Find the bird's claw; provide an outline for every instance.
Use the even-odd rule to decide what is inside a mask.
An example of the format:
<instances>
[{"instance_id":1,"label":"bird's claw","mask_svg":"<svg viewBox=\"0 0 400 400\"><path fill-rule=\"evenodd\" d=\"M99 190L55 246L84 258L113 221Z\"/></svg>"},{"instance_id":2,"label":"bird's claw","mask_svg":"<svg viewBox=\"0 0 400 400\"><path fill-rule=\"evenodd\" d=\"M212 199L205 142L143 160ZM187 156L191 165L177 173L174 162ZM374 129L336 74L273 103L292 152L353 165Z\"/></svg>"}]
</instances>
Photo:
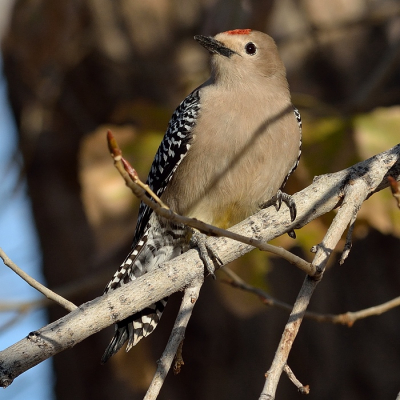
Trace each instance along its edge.
<instances>
[{"instance_id":1,"label":"bird's claw","mask_svg":"<svg viewBox=\"0 0 400 400\"><path fill-rule=\"evenodd\" d=\"M280 208L283 201L287 206L289 208L291 220L293 222L296 218L297 214L297 210L295 202L291 196L285 193L280 190L279 189L276 195L275 207L278 212Z\"/></svg>"},{"instance_id":2,"label":"bird's claw","mask_svg":"<svg viewBox=\"0 0 400 400\"><path fill-rule=\"evenodd\" d=\"M191 247L198 247L200 257L209 274L216 280L215 272L215 268L214 263L210 257L209 252L211 253L213 259L218 263L223 264L219 258L210 246L206 244L207 236L196 230L194 230L191 239Z\"/></svg>"},{"instance_id":3,"label":"bird's claw","mask_svg":"<svg viewBox=\"0 0 400 400\"><path fill-rule=\"evenodd\" d=\"M286 204L289 209L290 213L291 221L292 223L296 218L297 214L297 210L295 202L291 196L283 192L279 189L276 195L273 203L275 207L276 211L279 211L283 202ZM293 229L287 232L289 236L293 239L297 238L296 237L296 233Z\"/></svg>"}]
</instances>

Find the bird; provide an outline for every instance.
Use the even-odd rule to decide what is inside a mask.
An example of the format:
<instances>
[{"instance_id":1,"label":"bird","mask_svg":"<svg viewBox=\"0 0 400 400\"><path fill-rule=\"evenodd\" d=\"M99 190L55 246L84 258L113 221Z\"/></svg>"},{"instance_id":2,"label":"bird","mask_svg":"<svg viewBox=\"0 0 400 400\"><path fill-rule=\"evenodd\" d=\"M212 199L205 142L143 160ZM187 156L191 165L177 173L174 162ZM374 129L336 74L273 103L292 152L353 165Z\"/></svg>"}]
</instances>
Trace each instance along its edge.
<instances>
[{"instance_id":1,"label":"bird","mask_svg":"<svg viewBox=\"0 0 400 400\"><path fill-rule=\"evenodd\" d=\"M182 101L173 114L163 139L155 155L146 183L174 212L223 228L229 228L258 211L273 198L278 209L282 200L289 206L292 221L295 217L295 205L290 196L283 192L284 185L299 163L302 139L300 114L292 104L285 69L274 40L265 33L250 29L234 29L211 36L197 35L193 38L209 52L211 60L211 75L209 79L193 91ZM106 294L156 268L162 263L182 254L190 248L193 231L186 226L175 224L159 216L142 202L139 207L139 214L131 250L105 289ZM103 364L127 342L126 352L154 330L159 321L167 301L165 297L151 306L115 324L115 333L102 358Z\"/></svg>"}]
</instances>

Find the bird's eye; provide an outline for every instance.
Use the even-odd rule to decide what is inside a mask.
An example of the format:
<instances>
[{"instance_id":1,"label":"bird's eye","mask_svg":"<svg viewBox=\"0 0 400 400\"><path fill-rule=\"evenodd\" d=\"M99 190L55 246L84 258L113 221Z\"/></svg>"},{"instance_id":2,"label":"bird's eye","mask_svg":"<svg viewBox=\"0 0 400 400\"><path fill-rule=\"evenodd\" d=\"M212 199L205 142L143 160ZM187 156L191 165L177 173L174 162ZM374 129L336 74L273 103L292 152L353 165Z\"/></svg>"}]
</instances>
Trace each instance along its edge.
<instances>
[{"instance_id":1,"label":"bird's eye","mask_svg":"<svg viewBox=\"0 0 400 400\"><path fill-rule=\"evenodd\" d=\"M250 42L245 45L245 49L247 54L252 55L256 54L257 50L257 48L255 44L251 42Z\"/></svg>"}]
</instances>

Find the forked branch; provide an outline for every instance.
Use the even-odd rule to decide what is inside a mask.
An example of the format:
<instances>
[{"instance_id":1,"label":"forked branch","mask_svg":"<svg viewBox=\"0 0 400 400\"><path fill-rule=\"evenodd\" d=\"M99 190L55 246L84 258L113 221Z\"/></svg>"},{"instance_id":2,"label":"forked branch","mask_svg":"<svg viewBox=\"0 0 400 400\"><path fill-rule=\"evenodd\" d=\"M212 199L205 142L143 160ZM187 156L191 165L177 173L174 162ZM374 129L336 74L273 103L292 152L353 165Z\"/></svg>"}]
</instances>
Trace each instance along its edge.
<instances>
[{"instance_id":1,"label":"forked branch","mask_svg":"<svg viewBox=\"0 0 400 400\"><path fill-rule=\"evenodd\" d=\"M19 375L28 369L59 352L71 347L100 330L121 320L202 278L204 274L204 268L196 250L190 250L174 260L110 293L82 305L64 317L36 331L30 333L23 339L6 349L0 352L0 386L6 387ZM232 228L229 232L256 239L256 241L266 242L291 230L300 228L315 219L348 201L347 207L358 204L356 193L351 193L352 183L362 179L362 184L355 183L356 192L360 189L369 196L389 185L387 176L391 176L396 180L400 180L400 144L391 149L343 171L318 177L311 185L293 196L297 209L298 219L291 224L287 210L278 212L272 207L261 211ZM273 399L277 383L286 363L289 352L312 293L317 283L317 279L322 277L324 267L337 241L350 221L354 211L344 209L338 213L344 218L329 230L324 240L318 247L312 267L314 274L308 275L301 290L287 325L293 334L292 339L280 344L277 353L279 361L270 368L267 380L268 392L263 392L264 399ZM211 247L216 250L223 265L241 256L254 248L254 241L244 243L225 237L210 237L208 241ZM172 212L159 206L165 214ZM218 235L212 228L208 234ZM286 340L289 332L286 328L284 333ZM204 231L206 227L199 225L198 229ZM129 176L126 181L133 182ZM158 204L148 198L151 203ZM140 188L143 194L145 189Z\"/></svg>"},{"instance_id":2,"label":"forked branch","mask_svg":"<svg viewBox=\"0 0 400 400\"><path fill-rule=\"evenodd\" d=\"M322 242L317 246L317 250L312 264L316 267L317 273L314 277L307 276L299 293L285 328L272 364L266 375L266 381L259 400L270 400L274 399L280 376L287 364L288 356L298 332L303 318L313 293L320 280L322 279L327 263L334 249L341 238L346 228L353 222L354 218L362 204L369 195L374 192L394 166L398 167L400 156L400 145L397 145L389 154L389 160L382 156L383 153L368 160L369 162L368 169L362 170L353 170L349 176L343 189L344 199L337 213Z\"/></svg>"}]
</instances>

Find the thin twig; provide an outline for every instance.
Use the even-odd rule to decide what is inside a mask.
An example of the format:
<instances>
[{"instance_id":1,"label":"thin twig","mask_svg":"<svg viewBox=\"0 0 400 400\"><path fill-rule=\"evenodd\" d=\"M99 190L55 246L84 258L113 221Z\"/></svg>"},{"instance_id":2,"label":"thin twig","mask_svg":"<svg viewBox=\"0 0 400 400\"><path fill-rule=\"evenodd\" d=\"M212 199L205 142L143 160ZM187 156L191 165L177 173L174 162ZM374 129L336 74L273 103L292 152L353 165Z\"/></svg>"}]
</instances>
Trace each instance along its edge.
<instances>
[{"instance_id":1,"label":"thin twig","mask_svg":"<svg viewBox=\"0 0 400 400\"><path fill-rule=\"evenodd\" d=\"M337 319L341 319L340 323L345 324L349 326L353 325L355 321L369 317L379 315L392 309L400 306L400 296L379 305L370 307L366 309L355 312L349 312L335 316Z\"/></svg>"},{"instance_id":2,"label":"thin twig","mask_svg":"<svg viewBox=\"0 0 400 400\"><path fill-rule=\"evenodd\" d=\"M297 388L300 393L303 394L309 394L310 392L310 390L309 385L302 385L301 383L296 377L293 372L288 365L289 364L285 364L284 369L284 371L292 382Z\"/></svg>"},{"instance_id":3,"label":"thin twig","mask_svg":"<svg viewBox=\"0 0 400 400\"><path fill-rule=\"evenodd\" d=\"M201 278L195 281L187 288L185 290L180 309L168 342L166 347L161 357L158 361L157 369L152 381L146 394L143 400L152 400L156 399L163 384L178 350L182 343L185 335L185 331L193 310L195 304L198 298L201 287L203 283L203 276ZM180 356L182 358L181 353Z\"/></svg>"},{"instance_id":4,"label":"thin twig","mask_svg":"<svg viewBox=\"0 0 400 400\"><path fill-rule=\"evenodd\" d=\"M346 325L350 327L358 320L373 316L381 315L383 313L400 306L400 296L384 303L354 312L348 312L340 314L325 314L309 311L305 311L304 318L306 318L320 322ZM230 284L232 286L259 296L261 300L265 305L275 307L290 312L293 306L271 296L259 288L254 287L243 280L233 271L228 267L226 266L220 269L232 279L228 280L221 280L221 282Z\"/></svg>"},{"instance_id":5,"label":"thin twig","mask_svg":"<svg viewBox=\"0 0 400 400\"><path fill-rule=\"evenodd\" d=\"M29 301L0 302L0 313L5 312L12 312L17 313L15 316L0 326L0 333L10 328L29 313L37 309L59 305L51 299L43 297ZM93 276L81 278L71 282L59 286L53 291L64 298L68 297L73 298L79 294L81 295L91 290L92 290L104 287L104 281L110 276L110 271L103 271Z\"/></svg>"},{"instance_id":6,"label":"thin twig","mask_svg":"<svg viewBox=\"0 0 400 400\"><path fill-rule=\"evenodd\" d=\"M76 305L57 294L40 283L30 276L25 272L21 269L13 262L0 247L0 257L3 261L5 265L11 269L31 286L40 292L44 295L49 299L57 303L69 311L74 311L77 307Z\"/></svg>"},{"instance_id":7,"label":"thin twig","mask_svg":"<svg viewBox=\"0 0 400 400\"><path fill-rule=\"evenodd\" d=\"M158 204L163 208L169 210L169 208L153 191L149 186L141 181L135 169L131 166L129 162L122 157L122 151L121 154L121 161L123 164L125 170L128 174L132 181L135 183L148 193L156 202ZM111 131L108 131L108 136L112 135ZM116 141L114 137L114 140L115 146L118 146Z\"/></svg>"}]
</instances>

